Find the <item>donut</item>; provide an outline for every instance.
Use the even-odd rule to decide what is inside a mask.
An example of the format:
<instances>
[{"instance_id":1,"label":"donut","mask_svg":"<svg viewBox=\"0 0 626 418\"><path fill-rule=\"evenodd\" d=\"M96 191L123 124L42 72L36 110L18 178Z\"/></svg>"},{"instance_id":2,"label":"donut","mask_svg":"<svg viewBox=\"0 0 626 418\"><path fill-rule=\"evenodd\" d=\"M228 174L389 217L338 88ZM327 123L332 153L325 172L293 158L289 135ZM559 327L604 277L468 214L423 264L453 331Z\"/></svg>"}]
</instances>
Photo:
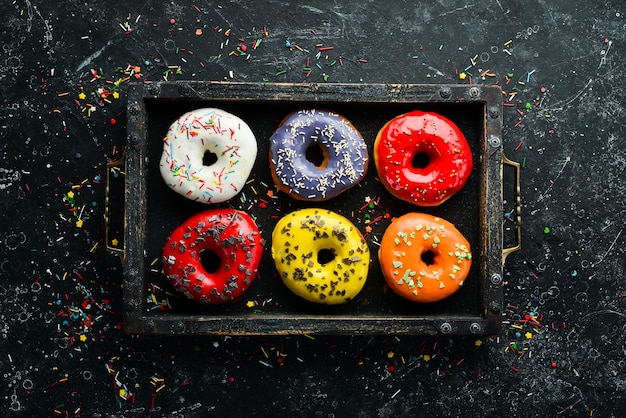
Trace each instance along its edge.
<instances>
[{"instance_id":1,"label":"donut","mask_svg":"<svg viewBox=\"0 0 626 418\"><path fill-rule=\"evenodd\" d=\"M259 230L252 218L246 213L231 209L209 209L193 216L177 227L170 235L165 243L162 255L162 266L169 283L179 292L196 302L204 304L220 304L238 299L249 287L256 275L261 260L263 245ZM210 264L207 268L203 267L203 262Z\"/></svg>"},{"instance_id":2,"label":"donut","mask_svg":"<svg viewBox=\"0 0 626 418\"><path fill-rule=\"evenodd\" d=\"M327 111L312 109L293 112L284 119L270 138L270 165L272 177L278 189L299 200L324 201L331 199L359 183L367 171L368 161L367 147L363 138L356 128L346 119L339 115Z\"/></svg>"},{"instance_id":3,"label":"donut","mask_svg":"<svg viewBox=\"0 0 626 418\"><path fill-rule=\"evenodd\" d=\"M374 145L374 159L379 178L389 192L398 198L419 206L436 206L441 204L463 188L472 170L472 156L470 148L463 134L453 122L438 114L416 110L396 117L385 124L378 133Z\"/></svg>"},{"instance_id":4,"label":"donut","mask_svg":"<svg viewBox=\"0 0 626 418\"><path fill-rule=\"evenodd\" d=\"M383 275L389 288L399 296L414 302L434 302L445 298L457 291L467 278L471 265L471 253L469 243L453 224L443 219L422 213L409 213L393 220L383 235L378 255Z\"/></svg>"},{"instance_id":5,"label":"donut","mask_svg":"<svg viewBox=\"0 0 626 418\"><path fill-rule=\"evenodd\" d=\"M237 195L246 182L252 170L257 154L257 144L255 136L247 124L239 118L222 110L211 108L202 108L185 113L171 124L163 141L163 149L160 162L160 172L166 184L177 193L192 200L208 204L224 202Z\"/></svg>"},{"instance_id":6,"label":"donut","mask_svg":"<svg viewBox=\"0 0 626 418\"><path fill-rule=\"evenodd\" d=\"M278 274L286 286L294 293L307 301L329 305L342 304L354 299L364 286L367 278L369 266L369 249L364 238L353 224L342 216L325 209L305 208L291 213L280 219L273 230L271 252Z\"/></svg>"}]
</instances>

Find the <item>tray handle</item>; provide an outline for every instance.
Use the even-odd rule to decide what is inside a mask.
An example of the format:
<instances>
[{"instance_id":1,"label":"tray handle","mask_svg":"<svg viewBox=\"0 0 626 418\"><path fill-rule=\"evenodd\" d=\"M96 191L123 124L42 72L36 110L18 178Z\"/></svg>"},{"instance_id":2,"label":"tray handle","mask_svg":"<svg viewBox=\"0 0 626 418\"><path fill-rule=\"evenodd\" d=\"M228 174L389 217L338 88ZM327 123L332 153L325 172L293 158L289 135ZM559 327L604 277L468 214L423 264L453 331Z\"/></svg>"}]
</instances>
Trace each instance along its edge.
<instances>
[{"instance_id":1,"label":"tray handle","mask_svg":"<svg viewBox=\"0 0 626 418\"><path fill-rule=\"evenodd\" d=\"M111 182L110 179L111 173L115 168L125 167L125 158L120 158L120 159L107 163L107 170L105 192L105 243L107 251L119 257L122 263L123 263L125 255L125 241L120 248L116 245L113 245L109 239L110 222L110 186Z\"/></svg>"},{"instance_id":2,"label":"tray handle","mask_svg":"<svg viewBox=\"0 0 626 418\"><path fill-rule=\"evenodd\" d=\"M512 253L521 249L521 226L522 222L521 213L521 182L520 177L521 170L520 163L510 160L503 154L503 164L509 165L515 169L515 217L516 229L517 245L502 250L502 264L504 265L507 257Z\"/></svg>"}]
</instances>

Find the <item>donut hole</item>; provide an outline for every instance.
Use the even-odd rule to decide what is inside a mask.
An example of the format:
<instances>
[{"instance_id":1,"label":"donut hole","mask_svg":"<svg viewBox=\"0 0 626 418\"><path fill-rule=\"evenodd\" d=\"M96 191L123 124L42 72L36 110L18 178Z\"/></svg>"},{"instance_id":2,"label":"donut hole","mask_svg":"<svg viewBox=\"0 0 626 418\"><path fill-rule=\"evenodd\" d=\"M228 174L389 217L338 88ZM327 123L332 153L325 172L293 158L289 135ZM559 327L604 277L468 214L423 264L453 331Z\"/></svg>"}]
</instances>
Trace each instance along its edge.
<instances>
[{"instance_id":1,"label":"donut hole","mask_svg":"<svg viewBox=\"0 0 626 418\"><path fill-rule=\"evenodd\" d=\"M420 257L422 262L423 262L428 266L433 265L435 262L434 258L435 260L436 253L431 250L427 250L422 253Z\"/></svg>"},{"instance_id":2,"label":"donut hole","mask_svg":"<svg viewBox=\"0 0 626 418\"><path fill-rule=\"evenodd\" d=\"M317 261L320 265L324 265L331 262L335 259L335 254L333 250L331 249L320 249L317 254Z\"/></svg>"},{"instance_id":3,"label":"donut hole","mask_svg":"<svg viewBox=\"0 0 626 418\"><path fill-rule=\"evenodd\" d=\"M202 163L205 166L210 166L216 163L218 159L218 156L214 153L210 151L206 150L203 156Z\"/></svg>"},{"instance_id":4,"label":"donut hole","mask_svg":"<svg viewBox=\"0 0 626 418\"><path fill-rule=\"evenodd\" d=\"M323 168L325 165L327 157L327 153L326 149L319 144L314 142L309 145L305 152L305 159L314 165L319 168Z\"/></svg>"},{"instance_id":5,"label":"donut hole","mask_svg":"<svg viewBox=\"0 0 626 418\"><path fill-rule=\"evenodd\" d=\"M201 264L206 273L210 274L214 274L220 269L221 265L221 259L214 251L208 250L202 250L199 255Z\"/></svg>"},{"instance_id":6,"label":"donut hole","mask_svg":"<svg viewBox=\"0 0 626 418\"><path fill-rule=\"evenodd\" d=\"M430 156L425 152L421 151L415 154L412 159L411 164L413 168L418 169L424 169L430 164L431 160Z\"/></svg>"}]
</instances>

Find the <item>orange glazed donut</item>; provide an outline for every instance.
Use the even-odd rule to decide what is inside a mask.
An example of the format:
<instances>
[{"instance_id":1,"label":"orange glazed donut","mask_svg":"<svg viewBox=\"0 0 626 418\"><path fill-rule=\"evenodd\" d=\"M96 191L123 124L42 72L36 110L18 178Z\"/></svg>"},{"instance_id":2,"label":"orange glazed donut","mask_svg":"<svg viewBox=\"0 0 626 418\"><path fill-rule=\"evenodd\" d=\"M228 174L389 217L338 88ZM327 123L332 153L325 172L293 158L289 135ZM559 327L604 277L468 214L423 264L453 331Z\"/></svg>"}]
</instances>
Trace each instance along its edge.
<instances>
[{"instance_id":1,"label":"orange glazed donut","mask_svg":"<svg viewBox=\"0 0 626 418\"><path fill-rule=\"evenodd\" d=\"M415 302L434 302L446 298L458 290L468 275L471 265L471 254L469 244L462 234L450 223L444 219L421 213L409 213L394 220L384 233L378 255L382 271L389 288L402 297Z\"/></svg>"},{"instance_id":2,"label":"orange glazed donut","mask_svg":"<svg viewBox=\"0 0 626 418\"><path fill-rule=\"evenodd\" d=\"M434 206L439 205L463 188L472 170L472 156L470 148L463 134L455 124L441 115L416 110L399 116L386 123L377 135L374 146L374 157L378 176L389 192L396 197L419 206Z\"/></svg>"}]
</instances>

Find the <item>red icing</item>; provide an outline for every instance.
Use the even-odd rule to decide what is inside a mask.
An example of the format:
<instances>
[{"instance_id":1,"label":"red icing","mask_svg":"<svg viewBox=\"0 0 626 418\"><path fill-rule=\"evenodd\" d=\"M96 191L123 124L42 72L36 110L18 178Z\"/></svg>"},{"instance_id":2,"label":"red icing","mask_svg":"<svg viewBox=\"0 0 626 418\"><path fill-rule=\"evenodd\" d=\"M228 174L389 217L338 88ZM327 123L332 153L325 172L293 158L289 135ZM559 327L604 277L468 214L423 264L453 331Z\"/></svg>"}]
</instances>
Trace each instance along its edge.
<instances>
[{"instance_id":1,"label":"red icing","mask_svg":"<svg viewBox=\"0 0 626 418\"><path fill-rule=\"evenodd\" d=\"M261 260L263 245L258 228L250 216L245 213L231 209L212 209L194 215L173 231L164 246L162 262L164 271L169 281L177 290L196 302L211 304L219 304L235 300L245 292L255 277ZM200 252L209 250L216 254L220 260L219 268L213 273L206 272L201 263Z\"/></svg>"},{"instance_id":2,"label":"red icing","mask_svg":"<svg viewBox=\"0 0 626 418\"><path fill-rule=\"evenodd\" d=\"M441 204L464 186L472 170L472 157L470 148L463 134L453 122L438 114L419 111L413 111L390 120L379 132L374 147L376 166L380 179L388 190L400 199L422 206L435 206ZM419 167L413 167L414 156L422 153Z\"/></svg>"}]
</instances>

